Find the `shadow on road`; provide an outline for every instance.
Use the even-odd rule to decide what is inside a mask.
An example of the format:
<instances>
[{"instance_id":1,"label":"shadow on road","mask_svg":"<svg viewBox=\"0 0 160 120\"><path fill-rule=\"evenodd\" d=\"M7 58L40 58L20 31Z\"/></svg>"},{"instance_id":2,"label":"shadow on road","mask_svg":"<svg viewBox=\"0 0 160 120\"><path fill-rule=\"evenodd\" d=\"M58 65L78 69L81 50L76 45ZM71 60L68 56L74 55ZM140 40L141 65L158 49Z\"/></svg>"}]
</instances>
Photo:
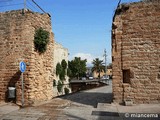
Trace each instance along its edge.
<instances>
[{"instance_id":1,"label":"shadow on road","mask_svg":"<svg viewBox=\"0 0 160 120\"><path fill-rule=\"evenodd\" d=\"M88 105L92 106L96 108L98 103L111 103L112 101L112 93L106 93L102 92L102 93L98 91L99 92L94 92L96 91L92 92L82 91L80 92L64 96L61 96L60 98L72 101L73 102L79 103L81 104Z\"/></svg>"}]
</instances>

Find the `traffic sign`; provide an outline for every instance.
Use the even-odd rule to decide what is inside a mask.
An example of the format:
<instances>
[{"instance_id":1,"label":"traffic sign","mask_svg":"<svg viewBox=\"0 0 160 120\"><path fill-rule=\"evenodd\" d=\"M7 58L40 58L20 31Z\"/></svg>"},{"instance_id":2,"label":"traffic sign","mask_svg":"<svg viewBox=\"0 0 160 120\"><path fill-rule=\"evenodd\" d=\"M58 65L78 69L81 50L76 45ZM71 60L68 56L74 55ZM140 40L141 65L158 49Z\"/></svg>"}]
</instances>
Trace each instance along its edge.
<instances>
[{"instance_id":1,"label":"traffic sign","mask_svg":"<svg viewBox=\"0 0 160 120\"><path fill-rule=\"evenodd\" d=\"M26 65L23 61L21 62L20 63L20 70L23 74L24 73L26 69Z\"/></svg>"},{"instance_id":2,"label":"traffic sign","mask_svg":"<svg viewBox=\"0 0 160 120\"><path fill-rule=\"evenodd\" d=\"M24 105L24 86L23 73L24 73L26 69L26 65L22 60L19 65L21 73L22 80L21 85L22 83L22 108Z\"/></svg>"}]
</instances>

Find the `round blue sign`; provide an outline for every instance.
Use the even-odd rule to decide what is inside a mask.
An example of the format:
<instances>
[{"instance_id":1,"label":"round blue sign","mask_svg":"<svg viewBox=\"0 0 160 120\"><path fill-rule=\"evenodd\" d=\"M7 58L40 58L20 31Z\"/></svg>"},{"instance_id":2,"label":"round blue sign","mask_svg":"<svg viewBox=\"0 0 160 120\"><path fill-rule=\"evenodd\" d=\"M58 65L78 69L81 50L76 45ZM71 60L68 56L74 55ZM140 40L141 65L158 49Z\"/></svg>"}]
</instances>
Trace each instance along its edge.
<instances>
[{"instance_id":1,"label":"round blue sign","mask_svg":"<svg viewBox=\"0 0 160 120\"><path fill-rule=\"evenodd\" d=\"M26 64L24 62L20 62L20 70L22 73L25 72L26 68Z\"/></svg>"}]
</instances>

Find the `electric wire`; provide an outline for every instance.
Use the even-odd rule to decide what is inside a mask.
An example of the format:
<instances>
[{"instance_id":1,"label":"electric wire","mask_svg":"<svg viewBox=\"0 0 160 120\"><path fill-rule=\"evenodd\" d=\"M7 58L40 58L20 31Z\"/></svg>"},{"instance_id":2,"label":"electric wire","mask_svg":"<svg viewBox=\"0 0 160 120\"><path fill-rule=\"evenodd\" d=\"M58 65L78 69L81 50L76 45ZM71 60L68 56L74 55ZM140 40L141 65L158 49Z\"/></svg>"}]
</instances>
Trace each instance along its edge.
<instances>
[{"instance_id":1,"label":"electric wire","mask_svg":"<svg viewBox=\"0 0 160 120\"><path fill-rule=\"evenodd\" d=\"M14 6L19 5L23 5L23 3L17 3L19 4L15 4L3 5L0 6L1 7Z\"/></svg>"},{"instance_id":2,"label":"electric wire","mask_svg":"<svg viewBox=\"0 0 160 120\"><path fill-rule=\"evenodd\" d=\"M34 0L29 1L31 0L26 0L26 7L32 10L33 11L34 11L41 12L39 11L46 13ZM7 7L5 8L12 6L24 5L24 1L23 3L22 0L21 1L21 3L17 3L17 1L15 0L0 0L1 6L0 4L0 8ZM2 4L3 3L5 4Z\"/></svg>"},{"instance_id":3,"label":"electric wire","mask_svg":"<svg viewBox=\"0 0 160 120\"><path fill-rule=\"evenodd\" d=\"M31 8L30 6L32 6L32 8L34 8L36 11L40 11L34 6L30 2L29 0L27 0L27 2L29 5L27 5L28 7ZM31 9L33 11L33 9ZM31 5L29 6L29 5Z\"/></svg>"},{"instance_id":4,"label":"electric wire","mask_svg":"<svg viewBox=\"0 0 160 120\"><path fill-rule=\"evenodd\" d=\"M26 4L27 8L28 8L32 11L34 11L32 8L27 5Z\"/></svg>"},{"instance_id":5,"label":"electric wire","mask_svg":"<svg viewBox=\"0 0 160 120\"><path fill-rule=\"evenodd\" d=\"M14 0L0 0L0 3L6 2L10 2Z\"/></svg>"}]
</instances>

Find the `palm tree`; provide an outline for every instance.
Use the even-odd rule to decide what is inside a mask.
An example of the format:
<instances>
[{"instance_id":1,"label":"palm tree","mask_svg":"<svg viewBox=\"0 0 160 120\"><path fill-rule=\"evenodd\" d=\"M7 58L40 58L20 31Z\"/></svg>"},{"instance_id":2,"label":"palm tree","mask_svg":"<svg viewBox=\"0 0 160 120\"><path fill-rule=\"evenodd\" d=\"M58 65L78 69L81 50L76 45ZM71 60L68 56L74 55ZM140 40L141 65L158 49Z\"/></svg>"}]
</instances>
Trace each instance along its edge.
<instances>
[{"instance_id":1,"label":"palm tree","mask_svg":"<svg viewBox=\"0 0 160 120\"><path fill-rule=\"evenodd\" d=\"M94 59L92 63L93 65L92 71L94 71L98 73L99 73L98 77L99 77L100 80L100 74L102 71L105 71L105 66L103 64L103 60L99 60L99 58L96 58L95 61Z\"/></svg>"}]
</instances>

